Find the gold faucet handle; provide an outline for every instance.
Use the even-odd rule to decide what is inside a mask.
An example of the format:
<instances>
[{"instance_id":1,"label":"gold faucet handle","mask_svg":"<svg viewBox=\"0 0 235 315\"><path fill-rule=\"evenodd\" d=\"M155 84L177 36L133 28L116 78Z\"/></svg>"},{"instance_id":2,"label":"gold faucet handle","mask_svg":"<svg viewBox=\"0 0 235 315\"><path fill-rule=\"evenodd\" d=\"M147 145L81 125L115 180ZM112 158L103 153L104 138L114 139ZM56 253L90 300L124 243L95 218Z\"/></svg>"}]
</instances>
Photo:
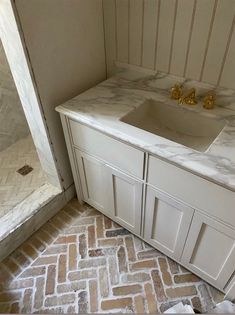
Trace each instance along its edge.
<instances>
[{"instance_id":1,"label":"gold faucet handle","mask_svg":"<svg viewBox=\"0 0 235 315\"><path fill-rule=\"evenodd\" d=\"M171 99L177 100L181 98L180 97L182 96L182 85L178 84L175 84L171 89Z\"/></svg>"},{"instance_id":2,"label":"gold faucet handle","mask_svg":"<svg viewBox=\"0 0 235 315\"><path fill-rule=\"evenodd\" d=\"M215 94L212 92L209 93L205 96L204 101L203 107L206 109L213 109L215 105Z\"/></svg>"}]
</instances>

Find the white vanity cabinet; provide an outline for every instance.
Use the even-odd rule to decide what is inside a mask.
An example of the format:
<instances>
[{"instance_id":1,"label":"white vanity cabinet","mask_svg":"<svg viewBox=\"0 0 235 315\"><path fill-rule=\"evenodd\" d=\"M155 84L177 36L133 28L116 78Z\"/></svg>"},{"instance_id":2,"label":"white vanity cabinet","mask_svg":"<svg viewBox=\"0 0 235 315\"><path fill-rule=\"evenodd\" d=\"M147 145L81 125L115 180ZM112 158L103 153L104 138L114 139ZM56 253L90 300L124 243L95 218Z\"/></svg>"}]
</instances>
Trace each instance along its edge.
<instances>
[{"instance_id":1,"label":"white vanity cabinet","mask_svg":"<svg viewBox=\"0 0 235 315\"><path fill-rule=\"evenodd\" d=\"M172 197L158 190L148 186L147 190L145 212L144 239L158 249L167 255L177 260L179 260L183 251L184 246L190 225L193 215L194 210L190 207L178 201Z\"/></svg>"},{"instance_id":2,"label":"white vanity cabinet","mask_svg":"<svg viewBox=\"0 0 235 315\"><path fill-rule=\"evenodd\" d=\"M172 164L162 160L126 143L120 141L73 120L61 114L61 118L78 196L80 200L88 203L121 225L142 238L156 248L161 251L221 290L227 293L229 298L234 298L235 292L235 244L235 193Z\"/></svg>"},{"instance_id":3,"label":"white vanity cabinet","mask_svg":"<svg viewBox=\"0 0 235 315\"><path fill-rule=\"evenodd\" d=\"M234 271L235 263L235 230L234 230L207 216L200 213L195 213L185 247L181 261L186 267L196 273L204 279L208 281L219 289L223 290Z\"/></svg>"}]
</instances>

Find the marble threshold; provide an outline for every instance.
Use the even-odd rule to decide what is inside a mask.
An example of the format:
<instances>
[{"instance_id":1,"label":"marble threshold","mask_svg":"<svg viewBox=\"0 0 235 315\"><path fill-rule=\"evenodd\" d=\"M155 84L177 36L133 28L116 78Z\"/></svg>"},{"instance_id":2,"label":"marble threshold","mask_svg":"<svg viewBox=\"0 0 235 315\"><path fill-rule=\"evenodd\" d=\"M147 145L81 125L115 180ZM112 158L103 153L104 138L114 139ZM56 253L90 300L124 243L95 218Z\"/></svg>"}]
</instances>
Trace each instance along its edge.
<instances>
[{"instance_id":1,"label":"marble threshold","mask_svg":"<svg viewBox=\"0 0 235 315\"><path fill-rule=\"evenodd\" d=\"M61 190L54 186L48 183L46 183L39 187L22 201L18 204L5 215L0 218L0 222L1 226L0 231L0 262L23 242L34 232L37 230L59 210L61 206L65 203L64 198L65 200L64 194Z\"/></svg>"},{"instance_id":2,"label":"marble threshold","mask_svg":"<svg viewBox=\"0 0 235 315\"><path fill-rule=\"evenodd\" d=\"M0 242L7 236L11 233L16 229L20 227L20 225L33 216L36 212L40 211L41 207L49 202L59 194L63 192L56 187L46 182L45 184L38 188L31 194L21 202L0 219L1 226L0 233Z\"/></svg>"}]
</instances>

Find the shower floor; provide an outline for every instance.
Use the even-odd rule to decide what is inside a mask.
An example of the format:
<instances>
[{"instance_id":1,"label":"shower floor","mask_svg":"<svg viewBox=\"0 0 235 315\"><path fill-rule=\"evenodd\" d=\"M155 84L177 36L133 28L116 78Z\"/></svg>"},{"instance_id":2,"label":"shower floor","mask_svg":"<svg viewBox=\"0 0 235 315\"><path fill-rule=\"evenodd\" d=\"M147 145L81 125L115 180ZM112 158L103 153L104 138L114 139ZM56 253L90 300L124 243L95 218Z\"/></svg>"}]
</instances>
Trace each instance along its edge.
<instances>
[{"instance_id":1,"label":"shower floor","mask_svg":"<svg viewBox=\"0 0 235 315\"><path fill-rule=\"evenodd\" d=\"M46 178L41 167L33 141L31 135L30 135L25 138L20 140L6 149L0 153L0 218L2 217L15 207L17 204L21 202L26 198L39 187L46 183ZM26 165L28 165L34 169L31 172L24 176L16 171Z\"/></svg>"}]
</instances>

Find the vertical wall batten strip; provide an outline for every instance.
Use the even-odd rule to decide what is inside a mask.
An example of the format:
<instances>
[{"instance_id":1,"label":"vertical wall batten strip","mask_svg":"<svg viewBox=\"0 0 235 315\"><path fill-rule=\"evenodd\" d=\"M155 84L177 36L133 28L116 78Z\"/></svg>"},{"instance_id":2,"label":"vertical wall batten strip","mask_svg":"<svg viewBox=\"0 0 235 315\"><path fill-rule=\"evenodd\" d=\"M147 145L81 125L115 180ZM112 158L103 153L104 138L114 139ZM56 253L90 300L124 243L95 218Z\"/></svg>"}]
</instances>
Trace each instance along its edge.
<instances>
[{"instance_id":1,"label":"vertical wall batten strip","mask_svg":"<svg viewBox=\"0 0 235 315\"><path fill-rule=\"evenodd\" d=\"M144 37L145 21L145 17L143 12L143 18L142 31L142 52L141 65L143 68L144 64L143 58L144 56ZM145 6L146 0L143 0L143 11L144 13L145 11Z\"/></svg>"},{"instance_id":2,"label":"vertical wall batten strip","mask_svg":"<svg viewBox=\"0 0 235 315\"><path fill-rule=\"evenodd\" d=\"M157 58L158 50L157 52L158 44L159 28L160 13L161 7L161 0L158 0L158 6L157 19L156 30L155 45L155 52L154 57L155 55L154 62L154 69L156 69L157 62Z\"/></svg>"},{"instance_id":3,"label":"vertical wall batten strip","mask_svg":"<svg viewBox=\"0 0 235 315\"><path fill-rule=\"evenodd\" d=\"M128 63L128 40L129 42L128 33L128 0L118 0L117 3L117 31L118 51L118 61L125 63Z\"/></svg>"},{"instance_id":4,"label":"vertical wall batten strip","mask_svg":"<svg viewBox=\"0 0 235 315\"><path fill-rule=\"evenodd\" d=\"M156 20L157 12L157 8L158 0L144 0L144 7L143 34L143 46L142 67L146 67L145 68L154 70L155 52L156 37L156 33L157 19Z\"/></svg>"},{"instance_id":5,"label":"vertical wall batten strip","mask_svg":"<svg viewBox=\"0 0 235 315\"><path fill-rule=\"evenodd\" d=\"M142 27L141 42L141 57L140 64L142 67L143 63L143 44L144 28L144 20L145 8L145 4L144 0L142 0Z\"/></svg>"},{"instance_id":6,"label":"vertical wall batten strip","mask_svg":"<svg viewBox=\"0 0 235 315\"><path fill-rule=\"evenodd\" d=\"M202 79L204 71L207 55L209 47L209 45L210 41L213 28L213 26L215 18L217 8L218 4L218 0L215 0L215 3L213 9L211 21L209 31L206 47L204 56L201 70L200 77L200 81L202 81Z\"/></svg>"},{"instance_id":7,"label":"vertical wall batten strip","mask_svg":"<svg viewBox=\"0 0 235 315\"><path fill-rule=\"evenodd\" d=\"M168 68L168 73L170 73L171 65L172 61L173 47L174 39L175 29L176 21L178 6L178 0L176 0L175 4L174 17L173 26L171 40L170 50L170 54Z\"/></svg>"},{"instance_id":8,"label":"vertical wall batten strip","mask_svg":"<svg viewBox=\"0 0 235 315\"><path fill-rule=\"evenodd\" d=\"M114 74L115 70L115 66L114 62L116 59L116 50L115 29L115 0L104 0L102 1L103 5L103 14L104 20L103 22L104 26L105 44L104 42L105 48L106 57L107 71L107 75L108 77Z\"/></svg>"},{"instance_id":9,"label":"vertical wall batten strip","mask_svg":"<svg viewBox=\"0 0 235 315\"><path fill-rule=\"evenodd\" d=\"M103 25L104 41L104 46L105 58L106 74L106 80L108 76L108 69L107 56L107 52L106 41L107 43L106 36L105 24L104 9L104 0L102 0L102 9Z\"/></svg>"},{"instance_id":10,"label":"vertical wall batten strip","mask_svg":"<svg viewBox=\"0 0 235 315\"><path fill-rule=\"evenodd\" d=\"M222 63L220 72L218 78L217 83L217 87L220 83L221 79L224 69L225 64L227 57L231 42L232 36L234 31L235 21L235 16L234 16L232 24L229 35L228 40L227 42L225 51Z\"/></svg>"},{"instance_id":11,"label":"vertical wall batten strip","mask_svg":"<svg viewBox=\"0 0 235 315\"><path fill-rule=\"evenodd\" d=\"M134 65L140 66L142 62L142 58L143 38L143 0L130 0L130 53L130 63Z\"/></svg>"},{"instance_id":12,"label":"vertical wall batten strip","mask_svg":"<svg viewBox=\"0 0 235 315\"><path fill-rule=\"evenodd\" d=\"M197 3L198 0L194 0L194 3L192 15L192 21L191 21L189 37L187 46L187 50L186 55L184 68L183 75L185 78L187 68L189 53L190 47L191 45L192 35L195 19L195 15L196 11Z\"/></svg>"},{"instance_id":13,"label":"vertical wall batten strip","mask_svg":"<svg viewBox=\"0 0 235 315\"><path fill-rule=\"evenodd\" d=\"M117 29L117 0L114 0L115 12L115 34L116 50L116 61L118 58L118 44Z\"/></svg>"},{"instance_id":14,"label":"vertical wall batten strip","mask_svg":"<svg viewBox=\"0 0 235 315\"><path fill-rule=\"evenodd\" d=\"M128 64L130 64L130 22L131 18L130 9L130 0L128 0Z\"/></svg>"}]
</instances>

